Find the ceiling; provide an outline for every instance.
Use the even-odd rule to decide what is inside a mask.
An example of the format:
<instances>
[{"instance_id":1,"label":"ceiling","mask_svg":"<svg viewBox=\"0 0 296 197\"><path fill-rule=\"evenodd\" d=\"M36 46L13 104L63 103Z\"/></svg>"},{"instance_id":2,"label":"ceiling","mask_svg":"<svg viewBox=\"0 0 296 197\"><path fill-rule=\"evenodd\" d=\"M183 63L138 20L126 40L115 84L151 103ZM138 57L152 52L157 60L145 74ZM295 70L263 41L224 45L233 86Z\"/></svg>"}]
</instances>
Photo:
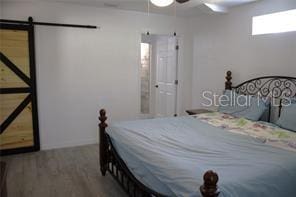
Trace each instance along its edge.
<instances>
[{"instance_id":1,"label":"ceiling","mask_svg":"<svg viewBox=\"0 0 296 197\"><path fill-rule=\"evenodd\" d=\"M211 14L220 13L224 13L236 6L254 2L260 0L190 0L189 2L182 4L177 4L177 16L197 16L201 14L207 13ZM54 2L71 3L89 6L104 7L115 9L130 10L134 11L147 12L147 4L148 0L27 0L27 1L37 1ZM150 3L150 11L154 13L170 15L174 15L174 6L173 4L167 7L161 8L157 7ZM203 3L209 3L214 4L215 8L217 8L216 12L212 9ZM26 0L22 0L21 2L26 1Z\"/></svg>"}]
</instances>

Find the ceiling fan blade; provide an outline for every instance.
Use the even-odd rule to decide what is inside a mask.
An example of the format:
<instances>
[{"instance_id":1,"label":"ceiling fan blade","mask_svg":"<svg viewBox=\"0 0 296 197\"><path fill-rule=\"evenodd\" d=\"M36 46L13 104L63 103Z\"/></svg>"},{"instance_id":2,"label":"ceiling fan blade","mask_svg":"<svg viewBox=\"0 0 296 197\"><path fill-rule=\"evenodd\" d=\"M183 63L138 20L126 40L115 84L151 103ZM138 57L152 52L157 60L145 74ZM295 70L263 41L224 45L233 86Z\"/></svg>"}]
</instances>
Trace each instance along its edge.
<instances>
[{"instance_id":1,"label":"ceiling fan blade","mask_svg":"<svg viewBox=\"0 0 296 197\"><path fill-rule=\"evenodd\" d=\"M221 13L227 13L228 11L229 10L225 7L220 5L208 3L204 3L204 5L208 7L208 8L214 12Z\"/></svg>"},{"instance_id":2,"label":"ceiling fan blade","mask_svg":"<svg viewBox=\"0 0 296 197\"><path fill-rule=\"evenodd\" d=\"M181 4L184 3L188 2L190 0L176 0L177 2Z\"/></svg>"}]
</instances>

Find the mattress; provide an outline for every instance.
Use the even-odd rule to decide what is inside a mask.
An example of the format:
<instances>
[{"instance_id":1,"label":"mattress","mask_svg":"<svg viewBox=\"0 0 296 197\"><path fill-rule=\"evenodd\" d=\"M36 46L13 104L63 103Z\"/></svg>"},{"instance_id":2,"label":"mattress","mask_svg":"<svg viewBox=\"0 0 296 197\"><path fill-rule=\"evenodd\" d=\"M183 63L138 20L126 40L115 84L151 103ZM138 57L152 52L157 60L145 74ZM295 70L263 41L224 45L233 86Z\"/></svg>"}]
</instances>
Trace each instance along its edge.
<instances>
[{"instance_id":1,"label":"mattress","mask_svg":"<svg viewBox=\"0 0 296 197\"><path fill-rule=\"evenodd\" d=\"M215 170L219 175L219 180L218 184L221 192L220 196L225 197L251 197L262 197L266 196L271 197L293 196L296 179L296 152L267 142L272 140L262 140L262 136L258 137L244 133L238 129L231 128L226 126L217 125L210 117L197 117L189 116L183 117L165 118L120 122L112 124L107 128L107 132L110 137L115 148L128 167L135 177L148 187L156 191L169 196L201 196L199 190L199 186L203 184L203 174L208 170ZM286 141L293 140L294 135L288 131L284 131L288 134L291 134L291 138L286 135L279 135L284 137ZM241 123L243 120L237 120ZM279 129L274 127L275 130Z\"/></svg>"}]
</instances>

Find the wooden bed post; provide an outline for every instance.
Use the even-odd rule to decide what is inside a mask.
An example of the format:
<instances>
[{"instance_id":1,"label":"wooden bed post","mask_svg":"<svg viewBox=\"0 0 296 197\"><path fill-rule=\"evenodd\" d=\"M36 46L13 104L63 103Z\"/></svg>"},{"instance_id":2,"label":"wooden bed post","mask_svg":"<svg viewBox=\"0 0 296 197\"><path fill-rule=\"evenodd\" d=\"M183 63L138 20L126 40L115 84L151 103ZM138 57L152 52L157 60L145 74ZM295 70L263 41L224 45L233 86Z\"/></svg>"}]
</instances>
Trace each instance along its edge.
<instances>
[{"instance_id":1,"label":"wooden bed post","mask_svg":"<svg viewBox=\"0 0 296 197\"><path fill-rule=\"evenodd\" d=\"M226 75L225 90L231 90L232 88L232 80L231 82L232 78L232 72L231 71L227 71Z\"/></svg>"},{"instance_id":2,"label":"wooden bed post","mask_svg":"<svg viewBox=\"0 0 296 197\"><path fill-rule=\"evenodd\" d=\"M219 179L218 174L212 171L208 171L204 174L203 178L204 180L204 184L200 187L200 191L203 197L218 197L220 193L217 186L217 183Z\"/></svg>"},{"instance_id":3,"label":"wooden bed post","mask_svg":"<svg viewBox=\"0 0 296 197\"><path fill-rule=\"evenodd\" d=\"M99 136L100 156L100 169L103 176L107 175L106 174L107 169L108 165L108 143L105 131L106 127L108 126L106 122L105 122L107 119L106 115L106 111L103 109L101 109L99 113L100 113L99 120L100 120L99 127Z\"/></svg>"}]
</instances>

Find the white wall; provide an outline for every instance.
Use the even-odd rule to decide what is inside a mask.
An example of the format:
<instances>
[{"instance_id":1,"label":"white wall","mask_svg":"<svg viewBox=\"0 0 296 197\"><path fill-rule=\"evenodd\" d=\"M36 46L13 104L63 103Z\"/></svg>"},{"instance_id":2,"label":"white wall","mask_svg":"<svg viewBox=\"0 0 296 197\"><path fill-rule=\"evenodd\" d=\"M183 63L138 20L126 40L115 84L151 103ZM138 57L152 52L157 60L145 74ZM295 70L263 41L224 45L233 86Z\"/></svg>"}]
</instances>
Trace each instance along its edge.
<instances>
[{"instance_id":1,"label":"white wall","mask_svg":"<svg viewBox=\"0 0 296 197\"><path fill-rule=\"evenodd\" d=\"M33 16L34 20L52 22L86 24L102 26L100 30L82 29L40 26L36 27L36 49L38 100L40 126L41 144L42 149L46 149L92 143L97 142L97 113L100 108L105 108L111 121L137 119L140 111L140 83L139 78L141 33L145 33L147 29L147 17L145 13L121 11L59 3L13 3L7 2L2 4L2 18L9 19L26 20L28 16ZM185 19L179 18L177 22L177 31L181 36L180 53L180 79L179 114L191 107L191 85L193 38L187 28L188 24ZM173 32L173 17L157 15L151 15L151 33L160 34L169 34Z\"/></svg>"},{"instance_id":2,"label":"white wall","mask_svg":"<svg viewBox=\"0 0 296 197\"><path fill-rule=\"evenodd\" d=\"M1 18L22 20L26 20L28 16L32 16L37 21L86 24L102 26L100 30L37 26L36 31L36 50L38 97L41 143L42 149L46 149L92 143L97 142L97 113L100 108L106 108L111 121L135 119L139 117L140 107L140 80L139 75L141 34L147 31L147 17L145 13L114 10L58 3L15 3L7 1L1 4ZM180 36L179 82L180 81L178 110L180 114L184 114L184 110L193 107L199 107L202 101L201 94L203 90L210 90L221 92L224 87L224 79L225 71L232 70L234 74L234 83L254 77L264 75L287 75L296 76L296 32L270 35L251 36L251 30L252 16L289 9L296 8L296 0L264 0L258 3L239 7L225 15L201 16L195 19L178 18L177 25L177 31ZM168 34L173 32L174 17L151 14L151 34Z\"/></svg>"},{"instance_id":3,"label":"white wall","mask_svg":"<svg viewBox=\"0 0 296 197\"><path fill-rule=\"evenodd\" d=\"M221 93L224 87L224 77L227 70L233 71L233 82L238 85L238 83L254 77L266 75L275 75L296 76L296 32L268 35L252 36L252 17L259 15L296 8L296 0L264 0L257 3L247 5L236 8L226 15L217 15L202 17L192 21L192 26L195 26L194 47L193 86L192 84L193 92L192 90L193 97L192 101L194 107L200 107L202 101L202 91L209 90Z\"/></svg>"}]
</instances>

